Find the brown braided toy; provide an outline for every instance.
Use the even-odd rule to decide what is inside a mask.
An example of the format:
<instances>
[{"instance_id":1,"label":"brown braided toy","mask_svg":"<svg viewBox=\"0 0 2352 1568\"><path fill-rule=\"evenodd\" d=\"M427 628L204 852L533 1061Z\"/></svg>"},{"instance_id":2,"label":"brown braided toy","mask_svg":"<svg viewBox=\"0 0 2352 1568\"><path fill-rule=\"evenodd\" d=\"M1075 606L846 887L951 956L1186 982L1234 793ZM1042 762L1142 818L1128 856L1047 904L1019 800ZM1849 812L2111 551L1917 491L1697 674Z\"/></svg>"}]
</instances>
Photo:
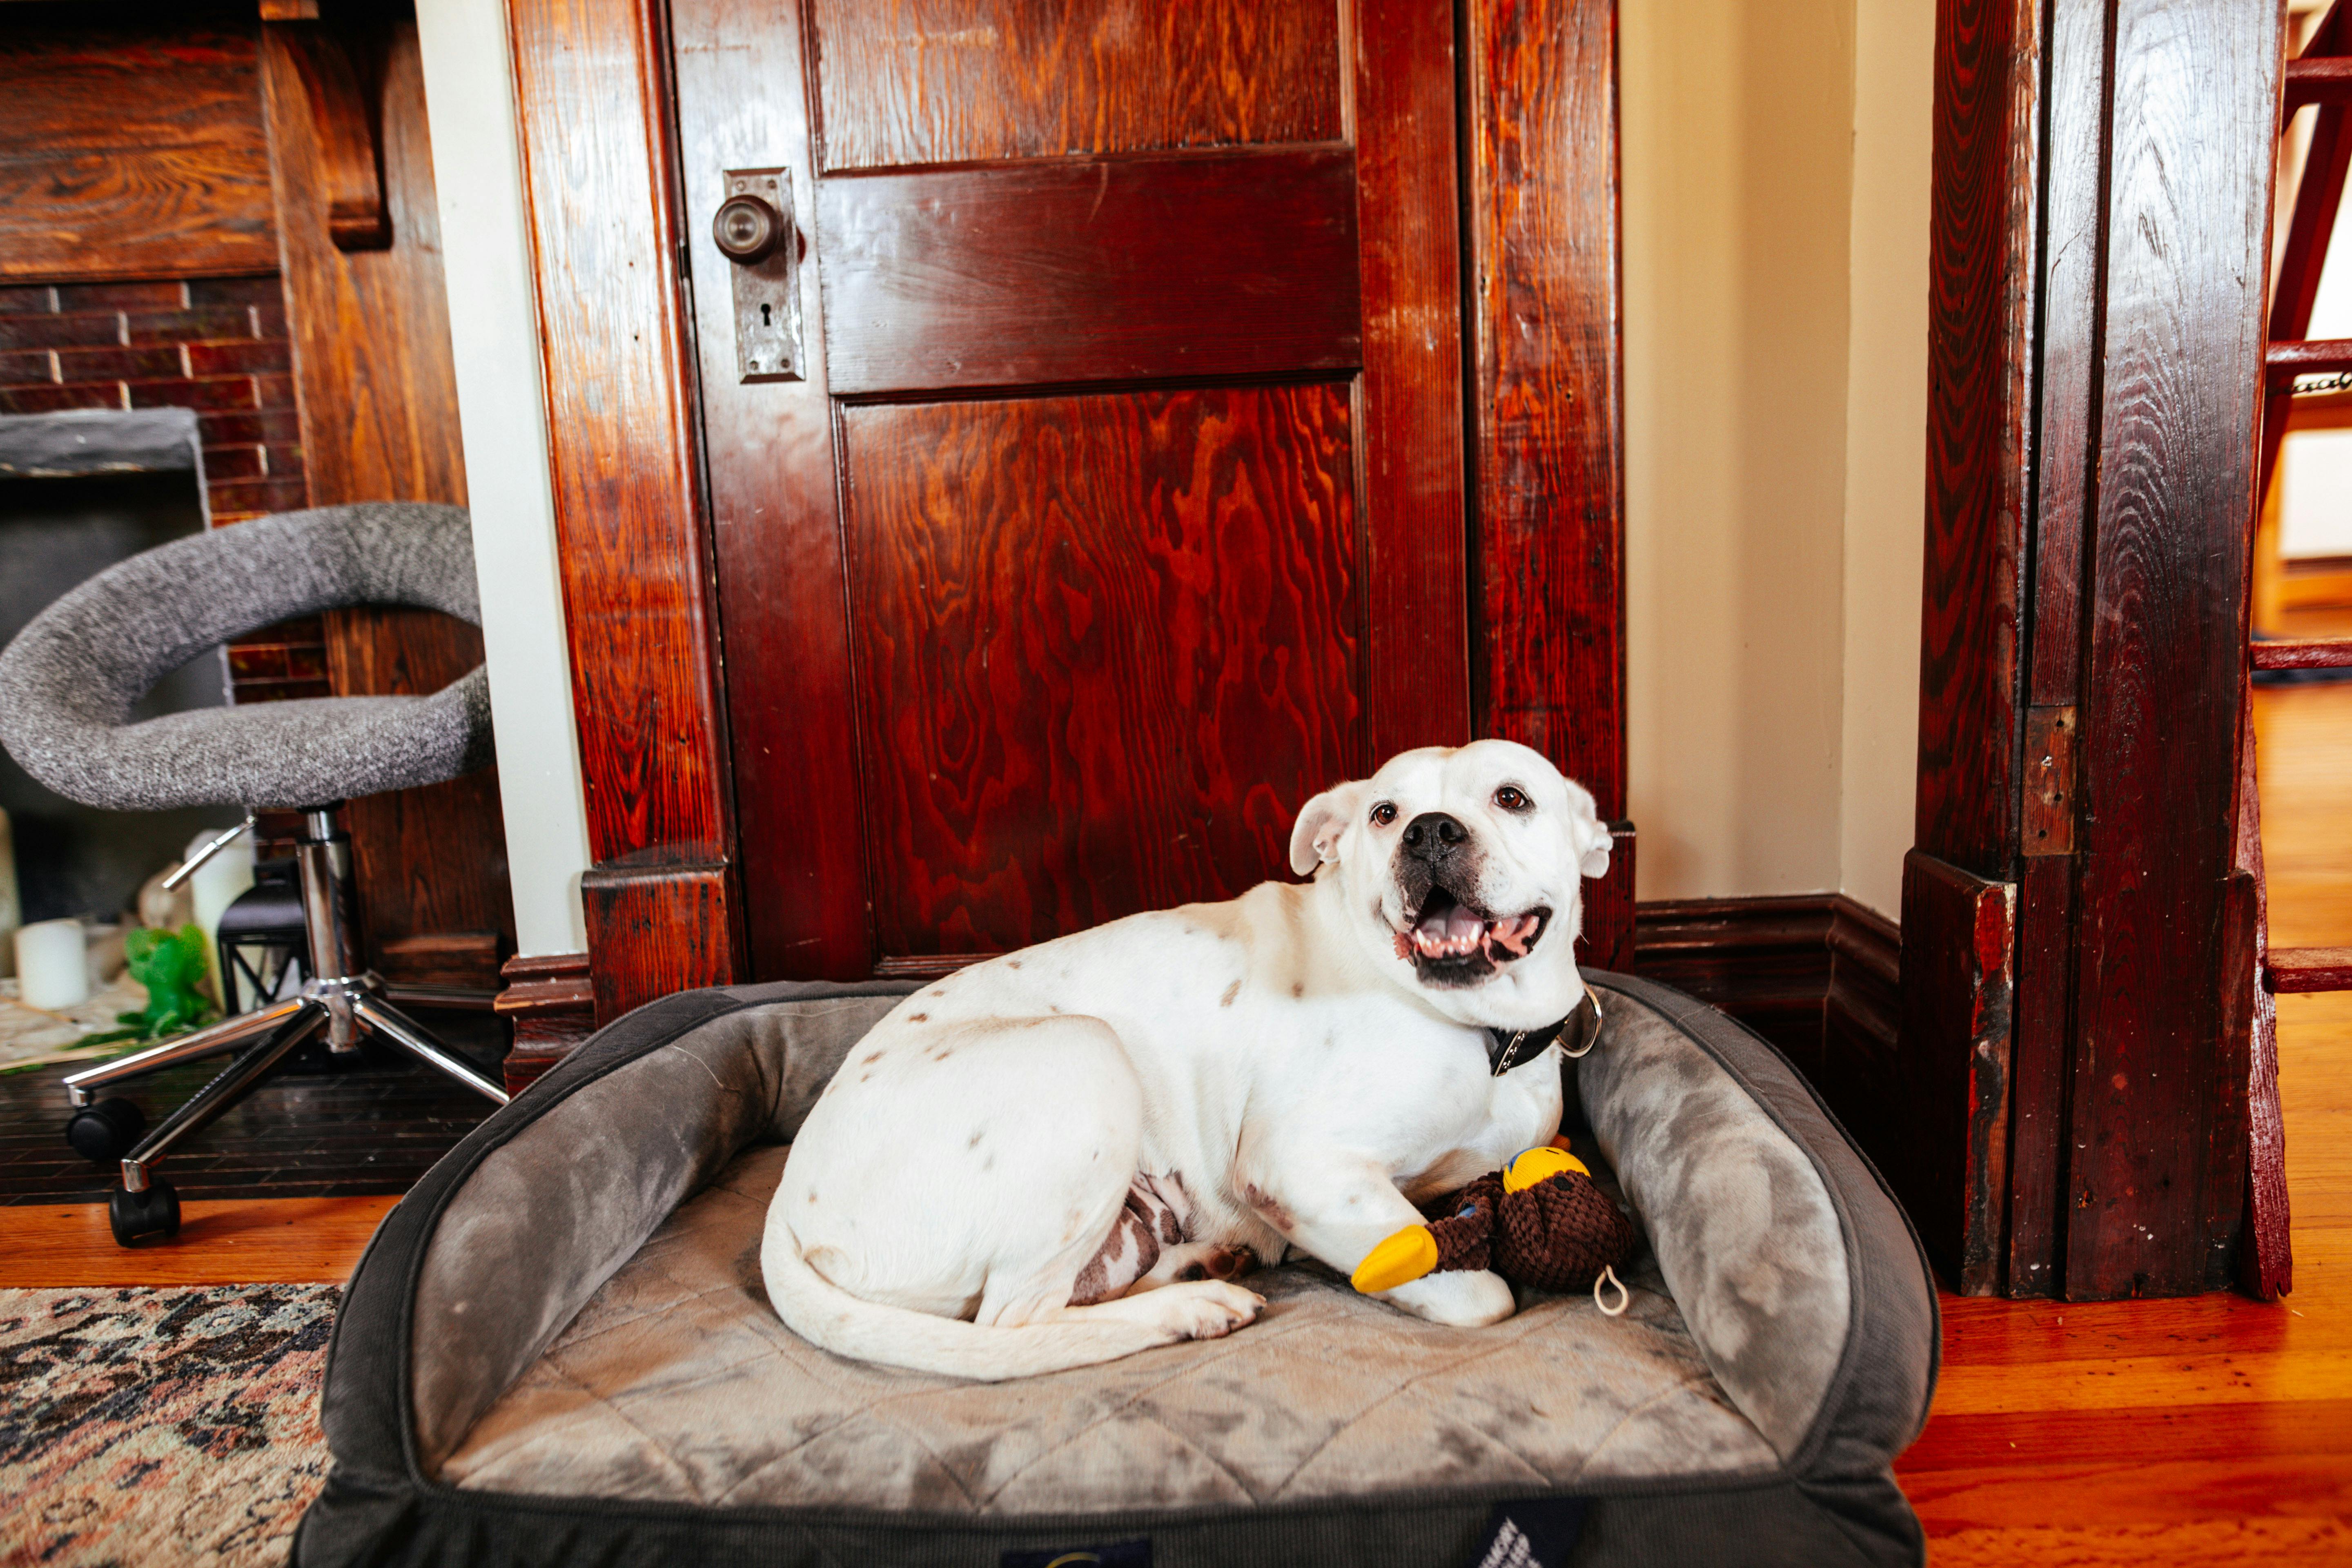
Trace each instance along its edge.
<instances>
[{"instance_id":1,"label":"brown braided toy","mask_svg":"<svg viewBox=\"0 0 2352 1568\"><path fill-rule=\"evenodd\" d=\"M1512 1284L1555 1291L1595 1289L1605 1276L1622 1292L1612 1271L1633 1245L1633 1225L1596 1186L1582 1163L1562 1151L1541 1149L1523 1152L1507 1171L1494 1173L1423 1207L1429 1223L1395 1233L1377 1247L1353 1276L1359 1290L1387 1290L1429 1272L1492 1269Z\"/></svg>"}]
</instances>

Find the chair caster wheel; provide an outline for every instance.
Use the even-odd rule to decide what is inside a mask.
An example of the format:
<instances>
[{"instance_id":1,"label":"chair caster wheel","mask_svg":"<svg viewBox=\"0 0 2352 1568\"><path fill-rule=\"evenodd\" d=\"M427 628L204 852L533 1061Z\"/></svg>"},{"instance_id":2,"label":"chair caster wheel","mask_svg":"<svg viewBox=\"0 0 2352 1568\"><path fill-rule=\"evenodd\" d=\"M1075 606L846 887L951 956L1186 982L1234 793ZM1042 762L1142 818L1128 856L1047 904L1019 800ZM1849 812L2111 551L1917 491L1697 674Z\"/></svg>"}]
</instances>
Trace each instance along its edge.
<instances>
[{"instance_id":1,"label":"chair caster wheel","mask_svg":"<svg viewBox=\"0 0 2352 1568\"><path fill-rule=\"evenodd\" d=\"M130 1153L147 1126L144 1115L135 1104L126 1099L109 1098L79 1110L68 1121L65 1137L71 1147L88 1160L101 1165L112 1165Z\"/></svg>"},{"instance_id":2,"label":"chair caster wheel","mask_svg":"<svg viewBox=\"0 0 2352 1568\"><path fill-rule=\"evenodd\" d=\"M127 1247L151 1237L171 1239L180 1230L181 1215L177 1195L168 1182L151 1175L146 1191L133 1194L118 1185L110 1195L110 1225L117 1243Z\"/></svg>"}]
</instances>

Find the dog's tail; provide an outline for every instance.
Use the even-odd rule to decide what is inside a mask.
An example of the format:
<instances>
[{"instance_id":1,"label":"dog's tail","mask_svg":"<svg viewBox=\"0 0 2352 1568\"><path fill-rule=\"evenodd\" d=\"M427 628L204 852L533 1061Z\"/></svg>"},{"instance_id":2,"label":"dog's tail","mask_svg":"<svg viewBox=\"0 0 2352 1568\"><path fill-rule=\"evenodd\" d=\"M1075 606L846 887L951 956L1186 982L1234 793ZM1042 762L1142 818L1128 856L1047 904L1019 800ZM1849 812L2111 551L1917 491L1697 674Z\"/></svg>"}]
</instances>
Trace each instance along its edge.
<instances>
[{"instance_id":1,"label":"dog's tail","mask_svg":"<svg viewBox=\"0 0 2352 1568\"><path fill-rule=\"evenodd\" d=\"M786 1325L804 1339L838 1354L901 1368L982 1381L996 1381L1108 1362L1185 1337L1182 1332L1159 1323L1126 1319L1090 1308L1071 1309L1056 1320L1015 1327L986 1326L862 1300L833 1284L810 1266L786 1225L771 1223L762 1244L761 1265L770 1302Z\"/></svg>"}]
</instances>

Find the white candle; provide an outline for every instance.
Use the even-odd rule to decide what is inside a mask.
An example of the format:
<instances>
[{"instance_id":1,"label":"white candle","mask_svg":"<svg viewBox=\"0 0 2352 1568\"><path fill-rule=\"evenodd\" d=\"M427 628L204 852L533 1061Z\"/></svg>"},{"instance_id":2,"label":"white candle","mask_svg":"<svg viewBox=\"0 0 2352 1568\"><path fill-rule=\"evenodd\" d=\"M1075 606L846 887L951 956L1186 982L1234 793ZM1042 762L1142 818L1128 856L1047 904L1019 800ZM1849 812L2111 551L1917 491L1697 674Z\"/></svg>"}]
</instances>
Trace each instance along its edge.
<instances>
[{"instance_id":1,"label":"white candle","mask_svg":"<svg viewBox=\"0 0 2352 1568\"><path fill-rule=\"evenodd\" d=\"M83 925L78 919L68 918L41 921L22 927L15 933L14 948L20 985L19 999L33 1007L54 1011L70 1007L87 999L89 994L88 945Z\"/></svg>"},{"instance_id":2,"label":"white candle","mask_svg":"<svg viewBox=\"0 0 2352 1568\"><path fill-rule=\"evenodd\" d=\"M217 928L221 916L234 900L255 885L255 851L252 835L247 832L219 850L193 874L188 884L192 896L194 922L202 929L205 943L207 969L211 974L215 1000L226 996L224 979L218 969ZM217 835L217 830L208 830L192 840L185 854L192 856Z\"/></svg>"}]
</instances>

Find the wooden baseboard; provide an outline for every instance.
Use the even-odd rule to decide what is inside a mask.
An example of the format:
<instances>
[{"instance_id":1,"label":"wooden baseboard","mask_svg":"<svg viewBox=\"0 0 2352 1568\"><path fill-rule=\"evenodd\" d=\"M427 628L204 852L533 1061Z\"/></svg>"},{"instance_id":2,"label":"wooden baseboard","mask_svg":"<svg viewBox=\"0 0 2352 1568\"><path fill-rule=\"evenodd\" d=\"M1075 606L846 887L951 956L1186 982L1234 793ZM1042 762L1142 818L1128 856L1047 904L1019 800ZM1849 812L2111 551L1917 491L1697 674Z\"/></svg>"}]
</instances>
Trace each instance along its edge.
<instances>
[{"instance_id":1,"label":"wooden baseboard","mask_svg":"<svg viewBox=\"0 0 2352 1568\"><path fill-rule=\"evenodd\" d=\"M1895 924L1841 894L1737 898L1646 902L1635 907L1633 970L1718 1005L1774 1042L1811 1078L1843 1058L1893 1052L1899 1013L1899 931ZM508 1089L518 1091L592 1032L597 1021L586 953L515 957L505 963L497 1010L515 1024L515 1042L507 1070ZM931 961L884 961L877 973L925 978L962 966L969 955Z\"/></svg>"},{"instance_id":2,"label":"wooden baseboard","mask_svg":"<svg viewBox=\"0 0 2352 1568\"><path fill-rule=\"evenodd\" d=\"M1773 1042L1817 1085L1856 1055L1884 1056L1894 1052L1900 1005L1899 970L1900 939L1898 926L1844 895L1826 894L1653 901L1636 905L1634 971L1718 1005Z\"/></svg>"},{"instance_id":3,"label":"wooden baseboard","mask_svg":"<svg viewBox=\"0 0 2352 1568\"><path fill-rule=\"evenodd\" d=\"M592 1034L595 1026L594 998L586 952L512 957L499 970L504 985L494 1003L496 1011L511 1021L515 1037L504 1068L504 1086L509 1094L517 1094Z\"/></svg>"}]
</instances>

